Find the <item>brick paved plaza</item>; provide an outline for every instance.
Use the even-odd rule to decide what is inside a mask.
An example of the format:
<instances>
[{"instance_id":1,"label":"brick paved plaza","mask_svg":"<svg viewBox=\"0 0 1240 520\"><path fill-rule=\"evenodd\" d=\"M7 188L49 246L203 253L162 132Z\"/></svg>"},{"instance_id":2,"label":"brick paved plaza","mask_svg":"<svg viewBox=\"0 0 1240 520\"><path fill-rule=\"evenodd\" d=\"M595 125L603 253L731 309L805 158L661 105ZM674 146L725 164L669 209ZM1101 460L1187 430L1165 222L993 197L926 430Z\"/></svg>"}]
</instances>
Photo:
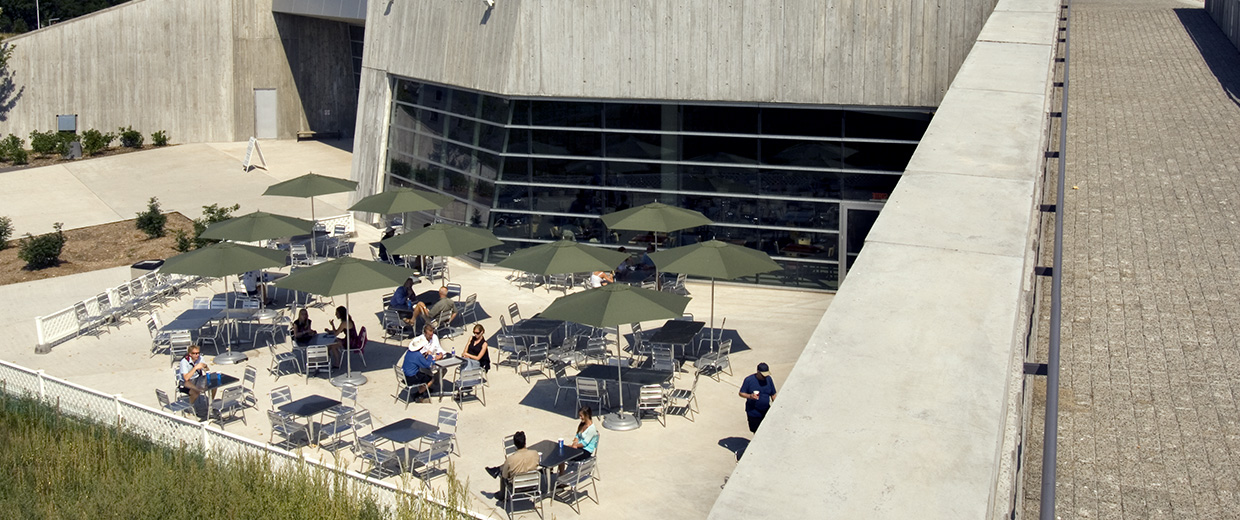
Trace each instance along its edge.
<instances>
[{"instance_id":1,"label":"brick paved plaza","mask_svg":"<svg viewBox=\"0 0 1240 520\"><path fill-rule=\"evenodd\" d=\"M1065 229L1062 376L1059 441L1058 518L1240 518L1240 342L1240 215L1240 55L1197 2L1139 0L1135 2L1077 0L1073 3ZM1043 386L1039 380L1028 449L1024 512L1035 519L1038 509ZM1048 304L1043 299L1040 341L1044 346Z\"/></svg>"}]
</instances>

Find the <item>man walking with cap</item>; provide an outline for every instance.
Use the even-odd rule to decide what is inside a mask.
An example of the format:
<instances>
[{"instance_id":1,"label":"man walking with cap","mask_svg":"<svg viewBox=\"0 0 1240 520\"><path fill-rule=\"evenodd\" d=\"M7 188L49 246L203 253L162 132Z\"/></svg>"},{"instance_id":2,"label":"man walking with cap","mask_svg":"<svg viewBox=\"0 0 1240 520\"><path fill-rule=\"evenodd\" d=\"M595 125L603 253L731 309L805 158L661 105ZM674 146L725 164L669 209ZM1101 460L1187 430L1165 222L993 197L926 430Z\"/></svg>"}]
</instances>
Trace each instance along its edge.
<instances>
[{"instance_id":1,"label":"man walking with cap","mask_svg":"<svg viewBox=\"0 0 1240 520\"><path fill-rule=\"evenodd\" d=\"M755 433L769 410L772 403L775 399L777 392L773 379L770 377L769 368L766 363L758 363L756 373L749 375L744 379L739 391L739 396L746 399L745 408L751 433Z\"/></svg>"}]
</instances>

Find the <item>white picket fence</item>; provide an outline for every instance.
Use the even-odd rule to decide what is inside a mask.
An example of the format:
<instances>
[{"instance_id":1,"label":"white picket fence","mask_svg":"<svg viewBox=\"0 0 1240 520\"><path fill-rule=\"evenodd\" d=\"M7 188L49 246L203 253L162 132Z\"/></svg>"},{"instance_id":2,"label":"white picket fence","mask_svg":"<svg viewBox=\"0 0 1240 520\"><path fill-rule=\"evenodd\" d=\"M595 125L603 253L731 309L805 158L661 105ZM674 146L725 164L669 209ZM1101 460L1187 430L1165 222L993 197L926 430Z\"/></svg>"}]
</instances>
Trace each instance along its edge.
<instances>
[{"instance_id":1,"label":"white picket fence","mask_svg":"<svg viewBox=\"0 0 1240 520\"><path fill-rule=\"evenodd\" d=\"M449 507L434 497L424 493L420 487L411 493L396 486L347 469L343 469L267 444L236 435L211 426L206 422L200 423L128 400L119 395L109 395L46 374L41 370L32 370L0 359L0 390L12 395L33 397L68 414L106 424L112 424L170 448L197 447L208 457L226 459L241 455L267 456L276 472L297 463L305 465L312 471L330 472L332 476L343 476L349 490L362 496L370 496L378 505L394 510L400 506L402 498L414 497L442 508ZM471 518L484 519L489 517L472 511L456 509L456 513Z\"/></svg>"},{"instance_id":2,"label":"white picket fence","mask_svg":"<svg viewBox=\"0 0 1240 520\"><path fill-rule=\"evenodd\" d=\"M344 214L335 216L319 218L316 221L317 225L322 226L322 230L334 234L335 227L339 225L345 225L346 235L353 235L355 230L355 221L352 214Z\"/></svg>"}]
</instances>

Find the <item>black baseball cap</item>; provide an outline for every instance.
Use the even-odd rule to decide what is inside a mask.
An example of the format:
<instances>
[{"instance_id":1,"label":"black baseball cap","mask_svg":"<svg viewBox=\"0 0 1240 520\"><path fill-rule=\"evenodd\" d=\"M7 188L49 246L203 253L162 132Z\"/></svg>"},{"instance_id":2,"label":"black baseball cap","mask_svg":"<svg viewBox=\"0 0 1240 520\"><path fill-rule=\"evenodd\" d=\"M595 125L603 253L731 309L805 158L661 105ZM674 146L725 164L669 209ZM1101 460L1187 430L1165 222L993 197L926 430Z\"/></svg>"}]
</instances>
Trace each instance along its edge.
<instances>
[{"instance_id":1,"label":"black baseball cap","mask_svg":"<svg viewBox=\"0 0 1240 520\"><path fill-rule=\"evenodd\" d=\"M757 365L757 372L764 376L769 376L769 368L767 364L763 362Z\"/></svg>"}]
</instances>

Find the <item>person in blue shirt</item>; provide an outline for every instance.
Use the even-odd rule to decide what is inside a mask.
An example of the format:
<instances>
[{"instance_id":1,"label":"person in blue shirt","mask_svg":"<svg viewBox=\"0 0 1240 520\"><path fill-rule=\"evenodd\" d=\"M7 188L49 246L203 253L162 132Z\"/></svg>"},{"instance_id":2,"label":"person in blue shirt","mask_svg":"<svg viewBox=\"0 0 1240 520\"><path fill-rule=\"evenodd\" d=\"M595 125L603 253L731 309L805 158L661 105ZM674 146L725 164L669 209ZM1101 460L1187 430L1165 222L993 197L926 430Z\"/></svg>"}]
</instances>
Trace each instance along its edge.
<instances>
[{"instance_id":1,"label":"person in blue shirt","mask_svg":"<svg viewBox=\"0 0 1240 520\"><path fill-rule=\"evenodd\" d=\"M776 396L777 392L773 379L770 377L769 368L766 363L758 363L756 373L749 375L744 379L739 391L739 396L746 399L745 408L751 433L755 433L769 410Z\"/></svg>"},{"instance_id":2,"label":"person in blue shirt","mask_svg":"<svg viewBox=\"0 0 1240 520\"><path fill-rule=\"evenodd\" d=\"M415 281L413 277L409 277L400 287L396 288L389 302L389 307L393 309L407 313L411 313L415 305L416 296L413 290L413 286Z\"/></svg>"},{"instance_id":3,"label":"person in blue shirt","mask_svg":"<svg viewBox=\"0 0 1240 520\"><path fill-rule=\"evenodd\" d=\"M410 344L409 351L405 354L402 369L406 379L406 384L413 387L433 382L434 378L435 362L424 348L425 342L414 341ZM429 393L420 393L410 397L416 402L425 402L429 397ZM430 391L429 384L426 391Z\"/></svg>"}]
</instances>

